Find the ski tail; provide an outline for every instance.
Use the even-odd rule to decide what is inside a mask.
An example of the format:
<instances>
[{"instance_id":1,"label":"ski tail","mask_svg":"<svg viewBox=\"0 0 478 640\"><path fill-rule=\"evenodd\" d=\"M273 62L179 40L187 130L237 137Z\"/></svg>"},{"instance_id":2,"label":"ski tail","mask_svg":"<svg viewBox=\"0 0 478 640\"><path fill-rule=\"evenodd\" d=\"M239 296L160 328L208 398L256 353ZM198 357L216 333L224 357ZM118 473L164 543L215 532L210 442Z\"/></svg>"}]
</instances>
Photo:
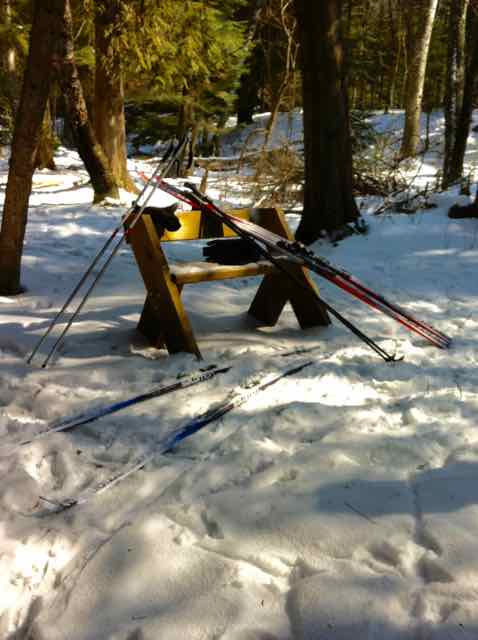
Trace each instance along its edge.
<instances>
[{"instance_id":1,"label":"ski tail","mask_svg":"<svg viewBox=\"0 0 478 640\"><path fill-rule=\"evenodd\" d=\"M356 286L353 281L336 276L323 273L322 270L315 268L314 271L328 280L343 290L376 310L393 319L409 330L419 335L435 346L441 348L448 348L451 344L451 339L444 334L440 334L428 326L402 310L397 306L389 302L382 296L378 294L374 294L371 290Z\"/></svg>"},{"instance_id":2,"label":"ski tail","mask_svg":"<svg viewBox=\"0 0 478 640\"><path fill-rule=\"evenodd\" d=\"M375 292L364 285L357 278L349 276L351 282L374 298L380 303L387 307L392 311L422 330L432 336L441 343L443 347L447 347L451 346L452 341L451 337L433 327L433 326L419 319L395 303L390 302L382 295Z\"/></svg>"}]
</instances>

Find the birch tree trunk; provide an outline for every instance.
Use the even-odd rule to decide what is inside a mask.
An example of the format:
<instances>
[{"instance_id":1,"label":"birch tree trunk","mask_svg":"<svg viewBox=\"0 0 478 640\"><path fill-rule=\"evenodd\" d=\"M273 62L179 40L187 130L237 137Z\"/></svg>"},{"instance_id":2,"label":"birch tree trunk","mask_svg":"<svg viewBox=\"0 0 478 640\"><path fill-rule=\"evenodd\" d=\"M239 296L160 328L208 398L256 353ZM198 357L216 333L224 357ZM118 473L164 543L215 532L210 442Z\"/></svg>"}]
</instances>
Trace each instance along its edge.
<instances>
[{"instance_id":1,"label":"birch tree trunk","mask_svg":"<svg viewBox=\"0 0 478 640\"><path fill-rule=\"evenodd\" d=\"M420 140L420 119L427 62L434 21L439 0L411 0L407 5L407 58L408 64L405 94L405 121L404 132L400 152L401 158L410 157L416 154Z\"/></svg>"},{"instance_id":2,"label":"birch tree trunk","mask_svg":"<svg viewBox=\"0 0 478 640\"><path fill-rule=\"evenodd\" d=\"M14 129L9 170L0 235L0 294L12 295L20 292L21 261L27 220L28 206L34 169L44 112L48 97L53 73L53 60L55 56L62 26L64 0L35 0L29 52Z\"/></svg>"}]
</instances>

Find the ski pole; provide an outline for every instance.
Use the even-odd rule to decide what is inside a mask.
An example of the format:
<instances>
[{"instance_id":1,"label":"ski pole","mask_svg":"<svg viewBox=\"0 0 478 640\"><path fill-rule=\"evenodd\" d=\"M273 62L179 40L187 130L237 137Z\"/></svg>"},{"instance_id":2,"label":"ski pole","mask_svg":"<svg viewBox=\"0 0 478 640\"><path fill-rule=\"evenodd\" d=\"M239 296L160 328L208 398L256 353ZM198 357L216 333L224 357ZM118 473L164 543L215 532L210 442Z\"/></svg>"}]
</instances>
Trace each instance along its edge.
<instances>
[{"instance_id":1,"label":"ski pole","mask_svg":"<svg viewBox=\"0 0 478 640\"><path fill-rule=\"evenodd\" d=\"M162 161L155 171L130 210L115 230L98 254L80 282L76 287L40 341L27 362L30 362L40 345L51 331L60 317L72 300L117 234L121 230L127 225L128 230L134 227L141 216L144 209L157 188L157 183L153 183L153 188L138 209L137 204L138 200L143 196L147 189L158 176L164 166ZM110 254L94 279L77 307L74 311L62 332L47 355L42 364L42 368L45 368L61 342L85 304L96 285L104 273L121 246L125 239L125 232L113 248ZM180 143L172 155L171 154L168 162L162 173L167 174L172 167L178 154L186 142L187 136ZM131 223L127 224L131 218Z\"/></svg>"},{"instance_id":2,"label":"ski pole","mask_svg":"<svg viewBox=\"0 0 478 640\"><path fill-rule=\"evenodd\" d=\"M113 231L107 240L98 252L91 263L66 300L61 308L55 316L48 327L35 346L27 360L28 365L31 363L38 350L49 335L56 324L93 270L116 236L123 227L125 223L133 212L137 203L142 197L151 183L159 174L165 162L171 154L172 150L171 145L161 160L151 177L142 190L126 214L124 219Z\"/></svg>"},{"instance_id":3,"label":"ski pole","mask_svg":"<svg viewBox=\"0 0 478 640\"><path fill-rule=\"evenodd\" d=\"M302 264L356 298L394 320L424 338L436 347L447 348L451 340L443 334L444 338L441 337L440 332L432 331L423 323L417 321L411 316L398 310L381 296L364 287L360 287L354 279L344 279L338 270L325 268L313 257L294 253L287 246L279 244L284 240L273 243L280 249L285 249L285 253L293 258L295 256ZM253 228L254 235L261 239L265 243L272 244L269 232L255 231L256 225L251 225L246 221L232 217L239 227ZM331 310L332 316L335 313Z\"/></svg>"}]
</instances>

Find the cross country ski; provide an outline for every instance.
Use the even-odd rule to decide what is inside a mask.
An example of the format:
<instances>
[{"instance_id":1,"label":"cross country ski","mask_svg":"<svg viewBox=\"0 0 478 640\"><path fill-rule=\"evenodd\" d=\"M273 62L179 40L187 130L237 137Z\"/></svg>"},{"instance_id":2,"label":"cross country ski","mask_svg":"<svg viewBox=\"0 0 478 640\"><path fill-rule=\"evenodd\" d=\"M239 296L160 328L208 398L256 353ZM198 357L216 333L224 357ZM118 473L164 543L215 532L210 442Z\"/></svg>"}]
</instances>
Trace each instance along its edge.
<instances>
[{"instance_id":1,"label":"cross country ski","mask_svg":"<svg viewBox=\"0 0 478 640\"><path fill-rule=\"evenodd\" d=\"M127 399L86 411L61 421L53 424L45 430L35 434L30 438L19 443L20 447L29 444L39 439L55 433L68 431L78 427L95 421L107 415L110 415L140 403L200 384L230 370L230 366L218 368L214 367L200 371L192 375L180 379L168 385L156 387L150 390Z\"/></svg>"},{"instance_id":2,"label":"cross country ski","mask_svg":"<svg viewBox=\"0 0 478 640\"><path fill-rule=\"evenodd\" d=\"M98 484L90 487L79 493L59 500L49 497L39 496L39 503L43 502L47 505L46 509L39 508L29 515L40 516L55 513L59 513L75 506L84 504L113 487L155 460L160 456L171 451L182 442L210 424L218 420L236 408L243 405L252 397L264 391L285 378L300 372L313 364L314 360L307 360L266 377L263 381L256 381L253 386L243 391L239 391L197 417L183 424L159 441L152 452L141 457L113 474Z\"/></svg>"},{"instance_id":3,"label":"cross country ski","mask_svg":"<svg viewBox=\"0 0 478 640\"><path fill-rule=\"evenodd\" d=\"M103 417L116 413L140 403L164 396L202 383L231 370L232 365L220 367L212 365L187 376L182 377L178 380L169 384L156 386L148 391L110 404L92 408L70 417L56 421L45 429L16 444L12 442L12 446L25 446L54 433L65 432L96 421ZM279 357L287 357L309 353L318 349L318 345L310 347L300 347L296 349L277 353Z\"/></svg>"}]
</instances>

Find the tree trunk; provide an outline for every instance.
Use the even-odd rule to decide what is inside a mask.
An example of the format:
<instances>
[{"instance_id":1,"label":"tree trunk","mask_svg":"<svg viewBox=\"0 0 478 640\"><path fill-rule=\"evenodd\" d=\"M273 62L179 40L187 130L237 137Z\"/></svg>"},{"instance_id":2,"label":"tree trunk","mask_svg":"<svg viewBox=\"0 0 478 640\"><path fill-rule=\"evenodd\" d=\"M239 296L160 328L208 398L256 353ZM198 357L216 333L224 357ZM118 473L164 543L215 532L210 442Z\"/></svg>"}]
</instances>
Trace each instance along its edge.
<instances>
[{"instance_id":1,"label":"tree trunk","mask_svg":"<svg viewBox=\"0 0 478 640\"><path fill-rule=\"evenodd\" d=\"M191 175L194 161L194 155L197 138L199 123L196 117L194 107L194 101L192 97L188 95L187 87L184 85L182 91L182 97L177 114L176 133L177 139L181 139L190 132L190 137L189 144L184 146L176 160L175 164L169 173L170 176L180 177L184 178Z\"/></svg>"},{"instance_id":2,"label":"tree trunk","mask_svg":"<svg viewBox=\"0 0 478 640\"><path fill-rule=\"evenodd\" d=\"M437 8L438 0L416 0L408 5L407 26L407 54L408 68L405 92L405 121L404 132L400 152L401 158L410 157L416 154L420 140L420 118L429 48Z\"/></svg>"},{"instance_id":3,"label":"tree trunk","mask_svg":"<svg viewBox=\"0 0 478 640\"><path fill-rule=\"evenodd\" d=\"M305 168L304 211L296 236L301 241L311 243L319 237L321 230L331 231L339 229L346 223L357 221L359 214L352 192L352 158L346 86L343 71L343 51L340 33L340 0L325 0L317 3L306 0L294 0L298 21L302 72Z\"/></svg>"},{"instance_id":4,"label":"tree trunk","mask_svg":"<svg viewBox=\"0 0 478 640\"><path fill-rule=\"evenodd\" d=\"M244 4L241 4L235 11L234 19L238 21L247 23L249 32L248 42L252 42L250 52L246 61L247 69L241 76L237 96L236 106L237 112L237 124L252 124L254 111L259 102L259 91L263 83L264 71L264 49L259 39L260 29L259 25L257 24L260 6L262 3L257 0L250 0Z\"/></svg>"},{"instance_id":5,"label":"tree trunk","mask_svg":"<svg viewBox=\"0 0 478 640\"><path fill-rule=\"evenodd\" d=\"M61 30L64 4L64 0L36 0L30 37L30 45L13 137L9 170L0 237L0 294L9 295L17 294L21 291L20 282L21 262L31 186L43 118L51 83L54 57Z\"/></svg>"},{"instance_id":6,"label":"tree trunk","mask_svg":"<svg viewBox=\"0 0 478 640\"><path fill-rule=\"evenodd\" d=\"M124 108L124 92L120 56L115 41L116 34L121 19L120 0L100 0L96 3L95 24L95 41L96 59L95 82L94 121L96 136L107 157L114 177L117 184L129 191L138 192L127 170L126 134Z\"/></svg>"},{"instance_id":7,"label":"tree trunk","mask_svg":"<svg viewBox=\"0 0 478 640\"><path fill-rule=\"evenodd\" d=\"M40 139L35 162L35 169L45 169L56 170L56 165L54 159L54 155L56 140L56 138L53 131L50 104L50 100L48 100L45 109L43 121L41 127Z\"/></svg>"},{"instance_id":8,"label":"tree trunk","mask_svg":"<svg viewBox=\"0 0 478 640\"><path fill-rule=\"evenodd\" d=\"M254 111L259 102L259 91L263 82L263 73L264 61L263 50L261 46L255 45L247 62L248 68L246 72L240 77L240 83L237 95L237 124L251 124L253 120Z\"/></svg>"},{"instance_id":9,"label":"tree trunk","mask_svg":"<svg viewBox=\"0 0 478 640\"><path fill-rule=\"evenodd\" d=\"M471 39L470 48L469 61L466 68L464 92L461 112L458 117L455 138L450 164L456 175L461 176L463 172L464 159L471 122L478 78L478 37L477 33L478 27L478 17L474 12L470 12L470 19L472 22L472 27L469 31L474 35Z\"/></svg>"},{"instance_id":10,"label":"tree trunk","mask_svg":"<svg viewBox=\"0 0 478 640\"><path fill-rule=\"evenodd\" d=\"M94 202L99 202L108 196L116 198L120 195L106 156L96 137L88 116L88 113L74 57L74 50L71 9L69 0L65 0L64 22L60 47L60 81L65 103L65 108L78 152L90 177L94 191Z\"/></svg>"},{"instance_id":11,"label":"tree trunk","mask_svg":"<svg viewBox=\"0 0 478 640\"><path fill-rule=\"evenodd\" d=\"M298 46L296 35L297 23L287 0L280 0L278 8L278 22L281 26L282 36L286 45L285 50L283 67L281 73L276 73L275 82L275 87L270 100L270 116L267 123L261 152L265 152L272 136L285 95L291 84L295 73L297 60ZM274 48L269 45L271 52Z\"/></svg>"},{"instance_id":12,"label":"tree trunk","mask_svg":"<svg viewBox=\"0 0 478 640\"><path fill-rule=\"evenodd\" d=\"M393 61L391 64L388 76L388 83L386 99L386 110L394 108L396 102L397 82L401 60L402 48L401 49L402 40L400 30L400 17L395 15L394 8L391 0L388 1L388 23L390 43L390 49L393 53Z\"/></svg>"},{"instance_id":13,"label":"tree trunk","mask_svg":"<svg viewBox=\"0 0 478 640\"><path fill-rule=\"evenodd\" d=\"M465 76L465 61L466 23L469 0L450 0L449 7L449 35L447 61L445 104L445 149L443 169L443 188L447 188L452 183L461 178L462 166L455 166L453 163L458 123L463 107Z\"/></svg>"}]
</instances>

